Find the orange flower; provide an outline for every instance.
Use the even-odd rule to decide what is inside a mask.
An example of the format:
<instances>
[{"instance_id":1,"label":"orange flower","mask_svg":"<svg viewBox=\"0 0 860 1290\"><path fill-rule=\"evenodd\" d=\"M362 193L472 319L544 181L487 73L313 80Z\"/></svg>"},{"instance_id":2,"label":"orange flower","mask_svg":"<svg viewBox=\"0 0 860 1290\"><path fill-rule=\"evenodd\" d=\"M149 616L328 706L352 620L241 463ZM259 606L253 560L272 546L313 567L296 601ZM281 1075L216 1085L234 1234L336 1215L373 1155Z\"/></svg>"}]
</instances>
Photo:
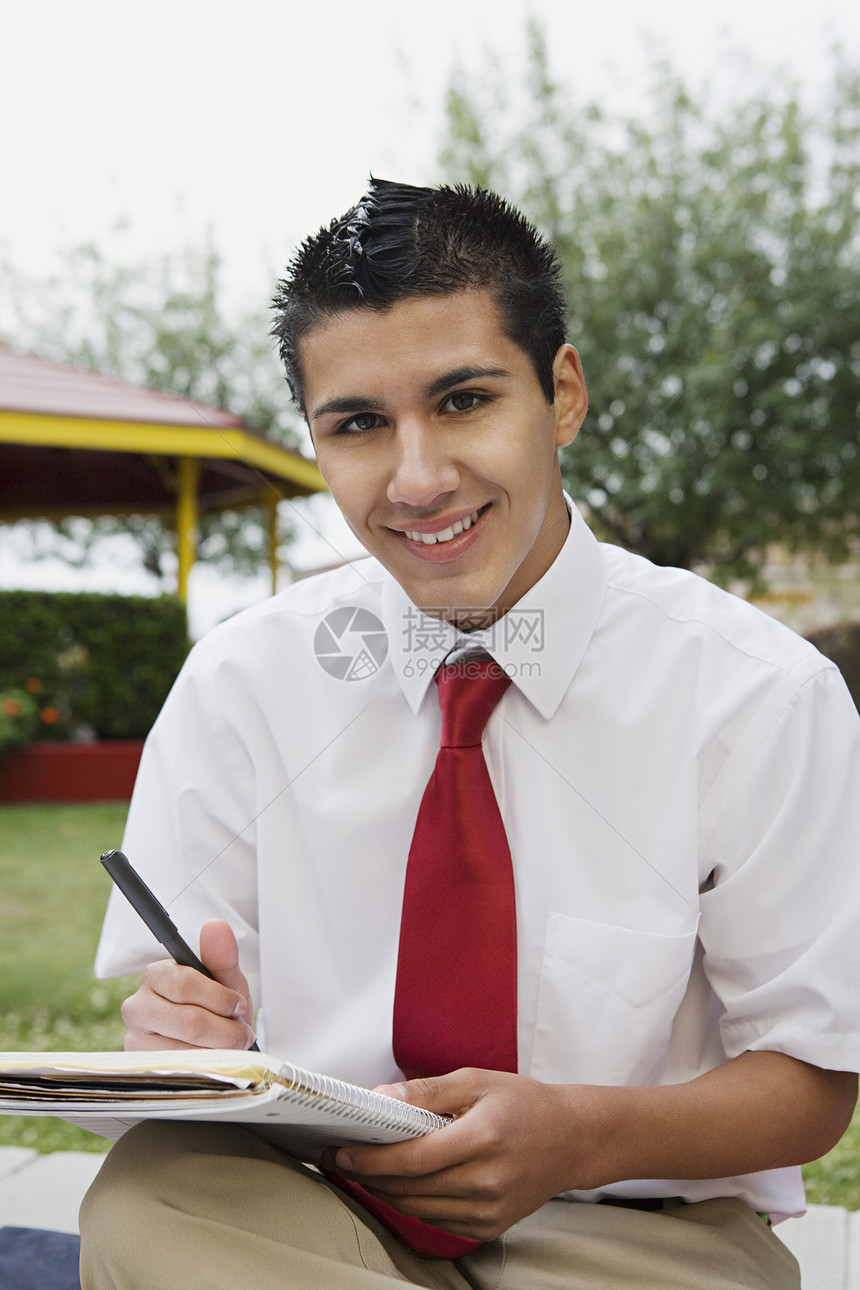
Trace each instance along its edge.
<instances>
[{"instance_id":1,"label":"orange flower","mask_svg":"<svg viewBox=\"0 0 860 1290\"><path fill-rule=\"evenodd\" d=\"M16 699L8 698L3 701L3 712L10 717L17 717L21 711L20 704Z\"/></svg>"},{"instance_id":2,"label":"orange flower","mask_svg":"<svg viewBox=\"0 0 860 1290\"><path fill-rule=\"evenodd\" d=\"M42 690L43 686L41 680L36 677L29 677L24 683L24 687L27 692L31 694L37 694Z\"/></svg>"},{"instance_id":3,"label":"orange flower","mask_svg":"<svg viewBox=\"0 0 860 1290\"><path fill-rule=\"evenodd\" d=\"M46 707L40 710L40 718L43 723L47 725L53 725L57 723L60 715L58 710L53 707Z\"/></svg>"}]
</instances>

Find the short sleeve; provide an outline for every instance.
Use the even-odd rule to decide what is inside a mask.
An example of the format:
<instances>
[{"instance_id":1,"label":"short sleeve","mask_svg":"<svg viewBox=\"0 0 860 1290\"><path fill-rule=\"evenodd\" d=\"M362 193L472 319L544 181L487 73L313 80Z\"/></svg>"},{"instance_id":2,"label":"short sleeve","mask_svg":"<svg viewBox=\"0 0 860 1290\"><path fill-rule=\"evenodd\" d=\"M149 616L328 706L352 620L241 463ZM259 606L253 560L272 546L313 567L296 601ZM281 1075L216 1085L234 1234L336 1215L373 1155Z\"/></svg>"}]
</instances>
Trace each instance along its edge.
<instances>
[{"instance_id":1,"label":"short sleeve","mask_svg":"<svg viewBox=\"0 0 860 1290\"><path fill-rule=\"evenodd\" d=\"M238 937L241 965L257 998L258 955L255 841L256 804L253 765L243 737L226 723L218 696L218 677L199 665L199 646L188 660L145 744L122 845L131 862L166 907L181 934L196 949L201 924L211 916L228 919ZM104 977L139 971L149 962L166 955L123 896L116 890L111 895L96 958L96 975Z\"/></svg>"},{"instance_id":2,"label":"short sleeve","mask_svg":"<svg viewBox=\"0 0 860 1290\"><path fill-rule=\"evenodd\" d=\"M734 765L732 787L708 842L705 868L712 876L702 897L700 932L706 974L724 1010L720 1025L724 1047L730 1057L750 1049L777 1050L824 1068L860 1071L860 719L838 671L827 664L791 694L740 769Z\"/></svg>"}]
</instances>

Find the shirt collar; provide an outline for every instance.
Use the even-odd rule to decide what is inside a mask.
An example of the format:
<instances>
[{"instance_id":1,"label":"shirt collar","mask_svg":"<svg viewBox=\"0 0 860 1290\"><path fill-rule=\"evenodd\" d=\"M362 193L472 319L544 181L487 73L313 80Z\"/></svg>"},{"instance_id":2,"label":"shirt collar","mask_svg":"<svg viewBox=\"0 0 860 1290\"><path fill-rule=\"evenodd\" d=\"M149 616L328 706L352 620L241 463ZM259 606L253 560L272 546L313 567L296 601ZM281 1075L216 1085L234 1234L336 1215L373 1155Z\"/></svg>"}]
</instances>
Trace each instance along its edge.
<instances>
[{"instance_id":1,"label":"shirt collar","mask_svg":"<svg viewBox=\"0 0 860 1290\"><path fill-rule=\"evenodd\" d=\"M447 622L425 616L410 600L389 572L383 573L382 614L388 637L391 662L410 707L417 714L436 669L461 640L485 649L511 677L513 683L546 720L554 714L567 690L591 640L603 602L608 579L599 545L570 499L566 498L572 521L564 545L548 571L517 604L488 629L463 636Z\"/></svg>"}]
</instances>

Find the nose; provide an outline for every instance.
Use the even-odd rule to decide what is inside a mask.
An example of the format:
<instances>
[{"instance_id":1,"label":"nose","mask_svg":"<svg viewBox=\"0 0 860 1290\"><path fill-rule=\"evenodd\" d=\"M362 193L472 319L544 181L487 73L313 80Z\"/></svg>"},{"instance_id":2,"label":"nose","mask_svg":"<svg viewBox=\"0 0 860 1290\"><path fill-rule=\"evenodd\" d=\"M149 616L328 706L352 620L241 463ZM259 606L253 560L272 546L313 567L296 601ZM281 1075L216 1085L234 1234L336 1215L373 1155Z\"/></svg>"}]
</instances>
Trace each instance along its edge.
<instances>
[{"instance_id":1,"label":"nose","mask_svg":"<svg viewBox=\"0 0 860 1290\"><path fill-rule=\"evenodd\" d=\"M460 482L459 470L450 457L446 443L447 436L437 429L417 422L399 424L396 439L396 455L387 489L387 497L390 502L417 507L429 507L442 495L457 490Z\"/></svg>"}]
</instances>

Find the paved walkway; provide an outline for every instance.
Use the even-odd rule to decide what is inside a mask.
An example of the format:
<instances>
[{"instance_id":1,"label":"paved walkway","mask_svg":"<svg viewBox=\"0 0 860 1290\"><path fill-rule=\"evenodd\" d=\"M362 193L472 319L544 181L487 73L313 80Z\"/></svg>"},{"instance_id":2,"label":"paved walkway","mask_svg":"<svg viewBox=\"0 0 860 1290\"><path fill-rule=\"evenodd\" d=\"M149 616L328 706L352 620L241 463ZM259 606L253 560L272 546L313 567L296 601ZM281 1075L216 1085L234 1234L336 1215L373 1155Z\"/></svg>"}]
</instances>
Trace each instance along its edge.
<instances>
[{"instance_id":1,"label":"paved walkway","mask_svg":"<svg viewBox=\"0 0 860 1290\"><path fill-rule=\"evenodd\" d=\"M0 1226L23 1226L77 1233L77 1212L81 1200L104 1158L99 1154L70 1151L41 1155L29 1148L0 1147ZM803 1290L860 1290L860 1214L835 1207L812 1206L804 1219L789 1221L779 1226L778 1233L799 1259L803 1272Z\"/></svg>"}]
</instances>

